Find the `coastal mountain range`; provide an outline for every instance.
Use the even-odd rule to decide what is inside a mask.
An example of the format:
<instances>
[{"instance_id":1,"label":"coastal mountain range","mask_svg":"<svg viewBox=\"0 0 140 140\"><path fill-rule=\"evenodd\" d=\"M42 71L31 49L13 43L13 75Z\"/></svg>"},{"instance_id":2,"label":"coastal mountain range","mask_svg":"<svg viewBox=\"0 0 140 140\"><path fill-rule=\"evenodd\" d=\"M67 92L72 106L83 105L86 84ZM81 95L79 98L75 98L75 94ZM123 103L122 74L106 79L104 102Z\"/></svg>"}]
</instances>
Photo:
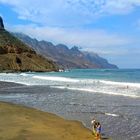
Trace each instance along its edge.
<instances>
[{"instance_id":1,"label":"coastal mountain range","mask_svg":"<svg viewBox=\"0 0 140 140\"><path fill-rule=\"evenodd\" d=\"M38 53L49 59L53 60L59 67L61 69L74 69L81 68L86 69L84 68L96 69L115 69L119 68L115 65L111 64L105 59L101 57L97 54L92 52L88 52L80 51L78 47L76 46L70 48L67 46L63 44L54 45L53 43L47 41L41 40L43 41L37 41L39 40L29 37L29 36L22 33L13 33L13 35L25 43L32 48Z\"/></svg>"},{"instance_id":2,"label":"coastal mountain range","mask_svg":"<svg viewBox=\"0 0 140 140\"><path fill-rule=\"evenodd\" d=\"M5 30L2 18L0 16L0 72L13 72L30 71L57 71L58 69L57 65L51 60L47 59L42 56L37 54L34 50L35 49L31 48L20 40L14 36L6 30Z\"/></svg>"},{"instance_id":3,"label":"coastal mountain range","mask_svg":"<svg viewBox=\"0 0 140 140\"><path fill-rule=\"evenodd\" d=\"M91 68L106 69L115 69L118 67L115 65L111 64L105 59L99 56L98 54L94 53L81 51L77 46L70 48L67 46L63 44L54 45L53 43L47 41L41 40L43 41L39 41L30 37L29 36L22 33L9 33L4 27L3 19L0 16L0 71L30 71L58 71L58 69L79 69L84 68L82 69L88 68L93 69Z\"/></svg>"}]
</instances>

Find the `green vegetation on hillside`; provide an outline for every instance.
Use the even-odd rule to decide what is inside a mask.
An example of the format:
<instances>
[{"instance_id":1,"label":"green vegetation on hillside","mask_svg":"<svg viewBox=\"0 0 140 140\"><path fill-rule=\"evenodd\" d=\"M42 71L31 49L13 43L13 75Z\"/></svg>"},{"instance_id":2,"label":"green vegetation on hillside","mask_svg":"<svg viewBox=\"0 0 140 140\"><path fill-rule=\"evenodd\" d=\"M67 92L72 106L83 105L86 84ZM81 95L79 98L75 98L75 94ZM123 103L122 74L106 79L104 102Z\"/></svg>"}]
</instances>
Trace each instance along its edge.
<instances>
[{"instance_id":1,"label":"green vegetation on hillside","mask_svg":"<svg viewBox=\"0 0 140 140\"><path fill-rule=\"evenodd\" d=\"M20 51L25 52L33 52L31 53L35 52L34 53L36 52L32 50L34 49L29 48L28 46L18 39L10 34L8 31L4 30L0 30L0 49L1 49L0 53L5 53L10 52L8 53L13 53L19 50L19 52L20 54ZM5 52L2 52L2 48L3 50Z\"/></svg>"},{"instance_id":2,"label":"green vegetation on hillside","mask_svg":"<svg viewBox=\"0 0 140 140\"><path fill-rule=\"evenodd\" d=\"M29 71L45 72L48 71L57 71L58 68L57 68L56 64L52 61L45 58L40 55L36 54L36 52L21 41L12 35L7 31L5 29L1 29L3 30L0 30L0 70L1 72L6 71L6 72Z\"/></svg>"}]
</instances>

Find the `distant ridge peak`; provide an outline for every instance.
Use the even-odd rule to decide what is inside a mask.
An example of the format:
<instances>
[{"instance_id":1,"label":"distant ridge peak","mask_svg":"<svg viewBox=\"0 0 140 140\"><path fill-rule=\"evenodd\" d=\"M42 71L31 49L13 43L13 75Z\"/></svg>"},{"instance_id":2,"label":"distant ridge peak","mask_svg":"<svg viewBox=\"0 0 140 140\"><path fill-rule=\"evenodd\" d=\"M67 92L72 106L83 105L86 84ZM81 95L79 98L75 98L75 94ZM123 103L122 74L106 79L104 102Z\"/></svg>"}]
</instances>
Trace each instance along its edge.
<instances>
[{"instance_id":1,"label":"distant ridge peak","mask_svg":"<svg viewBox=\"0 0 140 140\"><path fill-rule=\"evenodd\" d=\"M2 17L0 15L0 29L4 29L4 25Z\"/></svg>"},{"instance_id":2,"label":"distant ridge peak","mask_svg":"<svg viewBox=\"0 0 140 140\"><path fill-rule=\"evenodd\" d=\"M18 33L13 33L13 35L17 37L28 45L34 49L40 54L47 58L54 60L61 70L62 69L85 69L83 68L88 69L86 68L91 69L95 68L102 69L115 69L119 68L115 65L110 64L107 60L101 57L97 54L96 53L88 52L81 51L79 47L75 46L71 48L63 44L54 45L51 43L47 41L41 41L35 40L26 35L23 36L22 34Z\"/></svg>"}]
</instances>

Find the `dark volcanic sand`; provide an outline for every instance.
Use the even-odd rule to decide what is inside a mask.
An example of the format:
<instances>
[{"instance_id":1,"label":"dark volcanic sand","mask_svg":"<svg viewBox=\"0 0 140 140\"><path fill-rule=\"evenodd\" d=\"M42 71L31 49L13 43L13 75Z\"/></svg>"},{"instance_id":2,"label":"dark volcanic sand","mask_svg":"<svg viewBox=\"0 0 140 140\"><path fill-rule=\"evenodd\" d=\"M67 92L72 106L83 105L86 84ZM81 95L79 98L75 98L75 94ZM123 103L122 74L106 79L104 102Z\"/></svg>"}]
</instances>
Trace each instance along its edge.
<instances>
[{"instance_id":1,"label":"dark volcanic sand","mask_svg":"<svg viewBox=\"0 0 140 140\"><path fill-rule=\"evenodd\" d=\"M6 101L21 104L32 107L40 109L44 111L51 112L61 116L68 119L79 120L83 122L86 126L90 128L90 121L92 117L97 118L101 123L103 128L103 132L105 136L111 137L115 140L140 140L140 98L130 98L121 96L117 96L101 94L83 92L79 91L75 91L64 89L59 89L51 88L48 86L24 86L17 84L0 82L0 101ZM119 116L113 116L105 115L105 113L117 114Z\"/></svg>"},{"instance_id":2,"label":"dark volcanic sand","mask_svg":"<svg viewBox=\"0 0 140 140\"><path fill-rule=\"evenodd\" d=\"M1 82L0 80L0 89L5 88L15 87L24 86L24 85L10 82Z\"/></svg>"}]
</instances>

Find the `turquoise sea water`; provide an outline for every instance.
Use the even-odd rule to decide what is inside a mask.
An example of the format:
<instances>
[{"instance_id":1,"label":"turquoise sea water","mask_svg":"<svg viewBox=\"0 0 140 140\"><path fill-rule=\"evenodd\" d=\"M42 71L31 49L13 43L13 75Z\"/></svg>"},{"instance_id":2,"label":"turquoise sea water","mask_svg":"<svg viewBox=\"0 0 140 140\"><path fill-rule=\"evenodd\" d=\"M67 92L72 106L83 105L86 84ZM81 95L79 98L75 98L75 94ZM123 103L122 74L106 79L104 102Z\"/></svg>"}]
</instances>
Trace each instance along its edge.
<instances>
[{"instance_id":1,"label":"turquoise sea water","mask_svg":"<svg viewBox=\"0 0 140 140\"><path fill-rule=\"evenodd\" d=\"M32 72L24 73L19 73L11 74L1 73L0 76L0 80L3 81L7 81L25 84L28 85L49 85L56 88L66 88L70 90L76 90L90 92L92 93L107 94L118 96L127 96L133 98L139 98L140 96L140 69L117 69L113 70L105 69L100 70L96 69L74 69L76 70L71 70L62 72L58 72L38 73L30 73Z\"/></svg>"},{"instance_id":2,"label":"turquoise sea water","mask_svg":"<svg viewBox=\"0 0 140 140\"><path fill-rule=\"evenodd\" d=\"M69 71L56 73L55 72L53 73L49 73L46 75L57 76L66 77L70 78L87 79L93 79L106 80L122 82L129 82L140 83L140 69L74 69ZM43 75L45 75L45 73L40 74Z\"/></svg>"}]
</instances>

